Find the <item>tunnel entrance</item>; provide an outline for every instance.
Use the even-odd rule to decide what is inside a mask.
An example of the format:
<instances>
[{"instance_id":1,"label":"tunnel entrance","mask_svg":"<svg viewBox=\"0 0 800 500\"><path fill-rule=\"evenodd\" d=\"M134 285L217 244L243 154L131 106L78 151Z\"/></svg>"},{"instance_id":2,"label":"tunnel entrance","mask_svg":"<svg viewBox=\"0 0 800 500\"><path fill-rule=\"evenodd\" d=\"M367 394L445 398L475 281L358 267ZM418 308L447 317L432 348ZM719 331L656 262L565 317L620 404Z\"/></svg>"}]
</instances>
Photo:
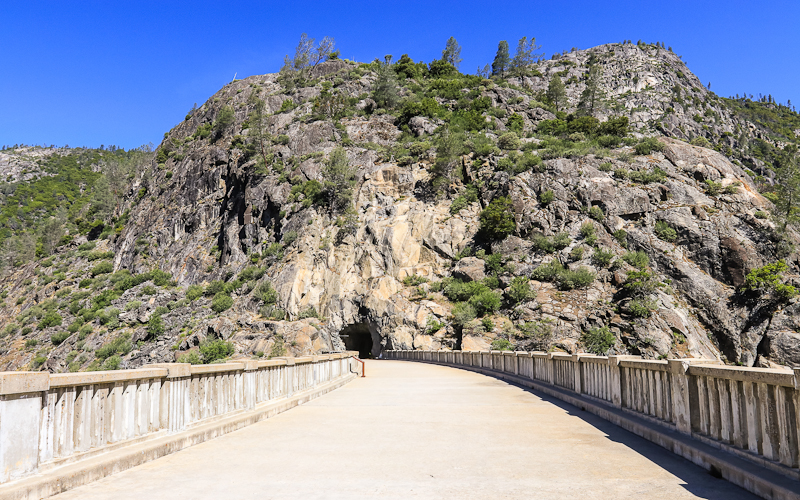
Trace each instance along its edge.
<instances>
[{"instance_id":1,"label":"tunnel entrance","mask_svg":"<svg viewBox=\"0 0 800 500\"><path fill-rule=\"evenodd\" d=\"M374 339L367 323L355 323L347 326L340 331L339 335L348 351L359 351L359 357L363 359L368 359L377 358L380 353L380 343L378 342L377 353L374 348L376 343L372 340Z\"/></svg>"}]
</instances>

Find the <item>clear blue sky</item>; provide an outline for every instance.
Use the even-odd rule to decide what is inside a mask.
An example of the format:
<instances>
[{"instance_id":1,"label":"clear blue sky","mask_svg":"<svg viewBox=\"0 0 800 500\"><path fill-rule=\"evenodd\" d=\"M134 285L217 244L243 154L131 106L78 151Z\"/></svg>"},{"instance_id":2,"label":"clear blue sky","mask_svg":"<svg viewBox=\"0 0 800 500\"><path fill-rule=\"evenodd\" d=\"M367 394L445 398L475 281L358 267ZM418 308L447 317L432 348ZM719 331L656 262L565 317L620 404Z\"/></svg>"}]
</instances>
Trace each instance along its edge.
<instances>
[{"instance_id":1,"label":"clear blue sky","mask_svg":"<svg viewBox=\"0 0 800 500\"><path fill-rule=\"evenodd\" d=\"M727 1L559 1L410 1L400 2L184 1L4 0L0 38L0 145L18 143L81 146L118 145L129 149L148 142L159 143L165 132L180 121L196 101L199 105L233 78L278 71L285 54L292 53L302 31L317 39L333 35L344 57L364 61L407 53L414 59L428 61L440 56L447 38L454 35L462 47L462 71L471 73L492 60L499 40L506 39L513 48L518 37L535 36L546 54L625 40L662 41L683 56L690 69L720 95L770 93L779 101L800 104L800 4L797 0Z\"/></svg>"}]
</instances>

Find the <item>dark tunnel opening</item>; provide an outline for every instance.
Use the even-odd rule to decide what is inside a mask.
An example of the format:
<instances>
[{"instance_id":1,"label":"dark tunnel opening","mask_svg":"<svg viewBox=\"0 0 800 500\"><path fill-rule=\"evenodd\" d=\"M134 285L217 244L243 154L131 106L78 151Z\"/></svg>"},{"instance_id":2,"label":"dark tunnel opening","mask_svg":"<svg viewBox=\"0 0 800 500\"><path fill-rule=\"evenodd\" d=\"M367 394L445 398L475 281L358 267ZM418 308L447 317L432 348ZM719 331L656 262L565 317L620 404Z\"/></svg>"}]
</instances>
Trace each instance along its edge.
<instances>
[{"instance_id":1,"label":"dark tunnel opening","mask_svg":"<svg viewBox=\"0 0 800 500\"><path fill-rule=\"evenodd\" d=\"M377 358L380 354L380 342L375 342L369 327L367 323L355 323L347 326L340 331L339 335L348 351L358 351L361 359L370 359Z\"/></svg>"}]
</instances>

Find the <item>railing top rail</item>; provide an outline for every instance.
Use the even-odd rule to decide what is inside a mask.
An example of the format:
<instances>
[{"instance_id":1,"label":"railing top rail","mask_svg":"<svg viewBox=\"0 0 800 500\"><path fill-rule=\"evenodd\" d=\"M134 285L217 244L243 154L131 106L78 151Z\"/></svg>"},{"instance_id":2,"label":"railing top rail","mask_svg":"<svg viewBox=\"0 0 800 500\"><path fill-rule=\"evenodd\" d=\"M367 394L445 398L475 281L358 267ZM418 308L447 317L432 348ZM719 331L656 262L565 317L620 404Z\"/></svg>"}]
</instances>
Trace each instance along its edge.
<instances>
[{"instance_id":1,"label":"railing top rail","mask_svg":"<svg viewBox=\"0 0 800 500\"><path fill-rule=\"evenodd\" d=\"M263 360L258 362L258 367L261 368L279 366L283 366L287 364L287 361L284 359L271 359L267 360Z\"/></svg>"},{"instance_id":2,"label":"railing top rail","mask_svg":"<svg viewBox=\"0 0 800 500\"><path fill-rule=\"evenodd\" d=\"M669 371L669 363L665 360L645 360L621 359L619 365L619 366L627 368L632 368L655 371Z\"/></svg>"},{"instance_id":3,"label":"railing top rail","mask_svg":"<svg viewBox=\"0 0 800 500\"><path fill-rule=\"evenodd\" d=\"M245 369L245 364L238 362L227 362L229 363L224 363L204 365L192 365L191 370L191 375L204 374L237 371L241 371Z\"/></svg>"},{"instance_id":4,"label":"railing top rail","mask_svg":"<svg viewBox=\"0 0 800 500\"><path fill-rule=\"evenodd\" d=\"M571 354L563 353L551 353L551 358L557 360L572 360L572 356Z\"/></svg>"},{"instance_id":5,"label":"railing top rail","mask_svg":"<svg viewBox=\"0 0 800 500\"><path fill-rule=\"evenodd\" d=\"M788 369L779 369L759 368L739 367L719 365L691 365L688 369L688 373L693 376L702 376L725 379L789 387L794 387L796 382L795 371Z\"/></svg>"},{"instance_id":6,"label":"railing top rail","mask_svg":"<svg viewBox=\"0 0 800 500\"><path fill-rule=\"evenodd\" d=\"M225 363L206 365L191 365L187 363L159 363L147 365L137 369L53 374L46 372L0 372L0 395L24 394L45 391L51 388L74 387L98 384L105 384L139 380L189 377L193 375L239 371L246 371L268 367L299 363L310 363L356 356L358 352L349 351L318 356L305 356L297 358L284 358L260 361L247 359L235 360Z\"/></svg>"},{"instance_id":7,"label":"railing top rail","mask_svg":"<svg viewBox=\"0 0 800 500\"><path fill-rule=\"evenodd\" d=\"M584 363L601 364L608 364L608 357L604 356L591 355L587 355L581 354L578 358L580 362Z\"/></svg>"},{"instance_id":8,"label":"railing top rail","mask_svg":"<svg viewBox=\"0 0 800 500\"><path fill-rule=\"evenodd\" d=\"M63 374L51 374L49 378L49 388L77 386L121 382L133 380L140 380L160 378L167 378L169 371L164 368L144 368L140 369L88 372L83 372Z\"/></svg>"}]
</instances>

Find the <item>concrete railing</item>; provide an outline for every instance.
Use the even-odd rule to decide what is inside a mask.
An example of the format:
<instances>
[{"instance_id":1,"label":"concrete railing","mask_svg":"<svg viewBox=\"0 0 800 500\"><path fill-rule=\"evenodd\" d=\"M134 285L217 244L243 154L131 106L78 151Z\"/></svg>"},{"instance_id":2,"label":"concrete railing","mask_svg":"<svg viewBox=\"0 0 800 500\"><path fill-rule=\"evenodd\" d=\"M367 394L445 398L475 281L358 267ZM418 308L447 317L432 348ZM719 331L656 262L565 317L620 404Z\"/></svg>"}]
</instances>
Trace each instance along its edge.
<instances>
[{"instance_id":1,"label":"concrete railing","mask_svg":"<svg viewBox=\"0 0 800 500\"><path fill-rule=\"evenodd\" d=\"M635 356L597 356L582 354L571 355L556 353L501 352L419 351L394 350L384 352L385 358L425 361L509 374L545 386L552 386L584 398L643 418L650 422L736 454L741 457L795 479L800 479L800 369L766 369L723 366L712 360L693 359L645 360Z\"/></svg>"},{"instance_id":2,"label":"concrete railing","mask_svg":"<svg viewBox=\"0 0 800 500\"><path fill-rule=\"evenodd\" d=\"M46 372L0 372L0 484L148 440L188 431L219 419L256 410L260 407L351 376L351 361L358 353L348 352L328 355L273 359L265 361L239 360L223 364L195 365L178 363L147 365L143 369L63 374L50 374Z\"/></svg>"}]
</instances>

